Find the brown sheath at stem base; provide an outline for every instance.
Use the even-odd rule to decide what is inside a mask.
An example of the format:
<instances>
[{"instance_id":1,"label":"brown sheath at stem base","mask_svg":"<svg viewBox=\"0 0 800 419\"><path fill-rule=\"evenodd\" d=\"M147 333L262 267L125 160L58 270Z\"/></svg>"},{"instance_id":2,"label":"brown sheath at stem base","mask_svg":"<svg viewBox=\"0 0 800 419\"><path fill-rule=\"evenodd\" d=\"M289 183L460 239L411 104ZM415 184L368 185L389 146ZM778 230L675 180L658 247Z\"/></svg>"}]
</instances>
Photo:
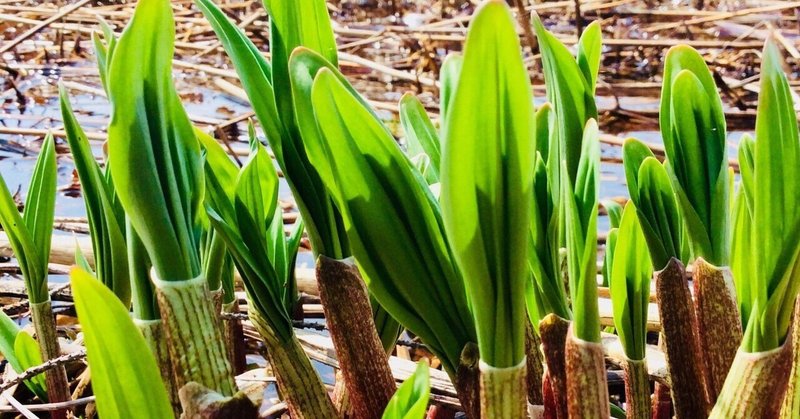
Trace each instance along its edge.
<instances>
[{"instance_id":1,"label":"brown sheath at stem base","mask_svg":"<svg viewBox=\"0 0 800 419\"><path fill-rule=\"evenodd\" d=\"M237 319L228 319L224 321L223 332L227 350L228 350L229 359L235 375L243 374L246 369L246 353L244 332L241 320ZM232 314L238 314L240 310L239 307L238 299L234 299L232 303L223 304L222 309L223 313Z\"/></svg>"},{"instance_id":2,"label":"brown sheath at stem base","mask_svg":"<svg viewBox=\"0 0 800 419\"><path fill-rule=\"evenodd\" d=\"M703 364L709 404L714 405L724 383L743 336L740 317L732 275L728 268L718 268L706 262L701 257L694 262L693 277L695 310L697 317L700 346L703 350Z\"/></svg>"},{"instance_id":3,"label":"brown sheath at stem base","mask_svg":"<svg viewBox=\"0 0 800 419\"><path fill-rule=\"evenodd\" d=\"M481 419L480 401L479 356L479 349L475 343L467 343L463 349L460 358L460 362L456 373L456 377L454 383L461 406L469 419Z\"/></svg>"},{"instance_id":4,"label":"brown sheath at stem base","mask_svg":"<svg viewBox=\"0 0 800 419\"><path fill-rule=\"evenodd\" d=\"M780 415L780 419L792 419L800 417L800 322L798 322L798 313L800 313L800 298L798 298L795 303L792 323L789 338L792 342L791 369L784 398L782 403Z\"/></svg>"},{"instance_id":5,"label":"brown sheath at stem base","mask_svg":"<svg viewBox=\"0 0 800 419\"><path fill-rule=\"evenodd\" d=\"M652 409L652 419L670 419L673 417L672 412L672 402L670 390L668 386L657 381L654 384L654 389L651 403ZM663 354L664 351L664 341L663 334L659 334L658 345Z\"/></svg>"},{"instance_id":6,"label":"brown sheath at stem base","mask_svg":"<svg viewBox=\"0 0 800 419\"><path fill-rule=\"evenodd\" d=\"M650 391L649 378L646 360L636 360L626 359L623 365L625 384L626 408L626 417L629 419L648 419L651 417L650 408Z\"/></svg>"},{"instance_id":7,"label":"brown sheath at stem base","mask_svg":"<svg viewBox=\"0 0 800 419\"><path fill-rule=\"evenodd\" d=\"M41 353L42 359L45 362L60 356L60 346L58 341L55 322L50 301L40 303L32 303L30 306L32 318ZM63 365L59 365L50 369L45 372L45 378L48 398L48 402L52 403L65 402L70 400L70 391L66 371ZM61 419L67 417L67 409L52 411L50 416L54 419Z\"/></svg>"},{"instance_id":8,"label":"brown sheath at stem base","mask_svg":"<svg viewBox=\"0 0 800 419\"><path fill-rule=\"evenodd\" d=\"M332 419L341 417L336 410L329 396L325 387L297 338L293 335L289 342L282 342L264 320L254 311L250 311L249 316L256 329L262 337L267 350L267 355L272 371L276 378L279 390L286 403L292 418L297 419Z\"/></svg>"},{"instance_id":9,"label":"brown sheath at stem base","mask_svg":"<svg viewBox=\"0 0 800 419\"><path fill-rule=\"evenodd\" d=\"M544 400L542 390L542 380L544 373L544 359L540 348L541 344L541 340L537 332L529 320L526 320L526 353L527 367L528 371L526 377L527 385L528 401L534 405L544 405Z\"/></svg>"},{"instance_id":10,"label":"brown sheath at stem base","mask_svg":"<svg viewBox=\"0 0 800 419\"><path fill-rule=\"evenodd\" d=\"M549 314L541 321L539 326L543 352L546 363L549 390L555 405L555 409L553 413L550 402L546 404L545 416L549 418L562 419L568 419L567 402L567 386L566 369L565 348L567 335L569 328L569 322L554 314Z\"/></svg>"},{"instance_id":11,"label":"brown sheath at stem base","mask_svg":"<svg viewBox=\"0 0 800 419\"><path fill-rule=\"evenodd\" d=\"M162 321L161 319L151 320L145 320L135 319L134 322L142 334L158 365L162 379L164 383L172 405L174 412L178 418L182 409L178 395L178 388L175 384L175 379L174 368L170 356Z\"/></svg>"},{"instance_id":12,"label":"brown sheath at stem base","mask_svg":"<svg viewBox=\"0 0 800 419\"><path fill-rule=\"evenodd\" d=\"M770 351L754 353L738 351L732 365L731 369L709 419L739 419L774 418L778 416L786 389L791 368L791 342L789 338L782 347Z\"/></svg>"},{"instance_id":13,"label":"brown sheath at stem base","mask_svg":"<svg viewBox=\"0 0 800 419\"><path fill-rule=\"evenodd\" d=\"M392 396L397 388L388 363L388 359L374 323L366 286L354 263L333 259L319 255L316 269L321 299L327 324L335 349L355 419L369 419L381 417Z\"/></svg>"},{"instance_id":14,"label":"brown sheath at stem base","mask_svg":"<svg viewBox=\"0 0 800 419\"><path fill-rule=\"evenodd\" d=\"M705 389L705 382L703 374L703 359L700 350L696 316L683 265L673 257L664 269L655 273L656 293L664 341L664 352L669 371L673 402L676 416L680 418L705 418L709 410Z\"/></svg>"},{"instance_id":15,"label":"brown sheath at stem base","mask_svg":"<svg viewBox=\"0 0 800 419\"><path fill-rule=\"evenodd\" d=\"M602 344L583 340L576 337L571 325L566 340L565 352L567 384L567 402L568 414L570 418L594 419L608 419L610 415L609 406L609 396L606 375L604 353Z\"/></svg>"}]
</instances>

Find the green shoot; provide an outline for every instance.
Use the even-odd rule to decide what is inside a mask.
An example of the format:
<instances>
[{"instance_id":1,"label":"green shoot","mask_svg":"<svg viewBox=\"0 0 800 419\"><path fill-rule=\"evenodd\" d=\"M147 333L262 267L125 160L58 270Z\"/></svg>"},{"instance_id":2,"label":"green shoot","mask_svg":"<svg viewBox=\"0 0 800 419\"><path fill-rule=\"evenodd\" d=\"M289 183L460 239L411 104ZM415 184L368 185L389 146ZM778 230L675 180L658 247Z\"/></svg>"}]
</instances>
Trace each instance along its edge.
<instances>
[{"instance_id":1,"label":"green shoot","mask_svg":"<svg viewBox=\"0 0 800 419\"><path fill-rule=\"evenodd\" d=\"M426 412L430 395L430 376L429 367L427 361L420 361L415 372L401 385L390 401L382 417L384 419L421 419L425 417Z\"/></svg>"},{"instance_id":2,"label":"green shoot","mask_svg":"<svg viewBox=\"0 0 800 419\"><path fill-rule=\"evenodd\" d=\"M726 126L720 98L710 72L700 54L690 47L683 45L671 48L667 55L661 101L660 122L662 134L669 163L670 175L676 194L680 212L686 226L687 238L691 246L693 257L701 257L718 266L724 266L729 263L730 239L730 185L727 159L725 151Z\"/></svg>"}]
</instances>

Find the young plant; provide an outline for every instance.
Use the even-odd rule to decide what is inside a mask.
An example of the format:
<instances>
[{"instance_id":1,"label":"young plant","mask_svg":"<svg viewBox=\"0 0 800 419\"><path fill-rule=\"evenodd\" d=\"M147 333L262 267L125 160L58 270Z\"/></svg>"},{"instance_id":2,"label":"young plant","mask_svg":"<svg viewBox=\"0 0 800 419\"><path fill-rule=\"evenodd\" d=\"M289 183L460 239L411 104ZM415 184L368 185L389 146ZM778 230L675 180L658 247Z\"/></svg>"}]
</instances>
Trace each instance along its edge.
<instances>
[{"instance_id":1,"label":"young plant","mask_svg":"<svg viewBox=\"0 0 800 419\"><path fill-rule=\"evenodd\" d=\"M626 356L624 365L627 411L627 417L631 419L643 419L650 418L650 386L645 354L647 331L647 315L650 291L650 281L653 269L645 242L645 237L639 224L635 206L629 202L625 207L618 233L612 265L610 269L610 288L613 307L614 323Z\"/></svg>"},{"instance_id":2,"label":"young plant","mask_svg":"<svg viewBox=\"0 0 800 419\"><path fill-rule=\"evenodd\" d=\"M565 161L569 177L574 183L581 157L583 133L589 119L597 119L597 111L594 97L599 68L602 45L600 25L595 21L587 27L579 39L576 58L574 57L563 43L544 27L538 15L533 15L533 25L538 39L541 52L548 100L552 104L555 115L552 131L553 139L550 143L548 164L553 190L558 194L562 189L558 186L561 179L561 160Z\"/></svg>"},{"instance_id":3,"label":"young plant","mask_svg":"<svg viewBox=\"0 0 800 419\"><path fill-rule=\"evenodd\" d=\"M291 260L288 256L282 216L278 206L278 176L264 147L251 134L251 157L234 179L229 178L231 174L225 169L230 161L227 156L220 156L207 147L206 173L208 185L207 213L214 230L224 241L243 279L250 303L249 316L264 340L281 391L294 417L319 417L332 418L338 416L323 384L295 335L292 325L292 315L296 300L294 278L288 275Z\"/></svg>"},{"instance_id":4,"label":"young plant","mask_svg":"<svg viewBox=\"0 0 800 419\"><path fill-rule=\"evenodd\" d=\"M95 266L94 270L98 279L116 294L125 307L131 305L131 284L129 276L125 232L125 214L117 199L108 168L104 171L96 161L87 138L74 115L66 89L60 85L60 105L66 135L79 177L87 211Z\"/></svg>"},{"instance_id":5,"label":"young plant","mask_svg":"<svg viewBox=\"0 0 800 419\"><path fill-rule=\"evenodd\" d=\"M173 84L171 72L174 43L174 22L170 2L163 0L146 0L138 3L133 18L120 37L108 64L107 78L113 117L109 126L109 163L112 179L119 199L153 266L152 278L164 324L178 389L188 382L194 381L225 396L232 396L236 389L214 306L207 283L202 273L195 229L203 194L203 179L199 143Z\"/></svg>"},{"instance_id":6,"label":"young plant","mask_svg":"<svg viewBox=\"0 0 800 419\"><path fill-rule=\"evenodd\" d=\"M752 177L743 177L743 189L752 191L752 211L738 211L743 220L735 222L738 229L749 223L755 227L748 232L753 241L748 255L754 274L744 297L750 310L743 340L712 413L712 418L728 418L734 413L749 417L759 415L778 415L791 363L791 346L787 339L800 283L800 205L796 198L800 192L800 141L792 97L787 79L783 72L780 54L774 40L770 38L766 43L762 57L761 78L752 169Z\"/></svg>"},{"instance_id":7,"label":"young plant","mask_svg":"<svg viewBox=\"0 0 800 419\"><path fill-rule=\"evenodd\" d=\"M679 211L686 225L687 237L694 257L700 257L717 266L727 266L729 262L730 224L729 204L730 186L727 158L725 152L726 125L721 101L712 77L701 55L691 47L680 45L670 49L665 62L659 119L669 165L669 172L677 197Z\"/></svg>"},{"instance_id":8,"label":"young plant","mask_svg":"<svg viewBox=\"0 0 800 419\"><path fill-rule=\"evenodd\" d=\"M38 346L35 340L27 333L22 331L17 323L7 315L4 311L0 311L0 352L13 370L18 374L20 374L29 368L42 364L41 354ZM29 390L42 401L47 402L47 398L45 377L40 374L24 381L24 383Z\"/></svg>"},{"instance_id":9,"label":"young plant","mask_svg":"<svg viewBox=\"0 0 800 419\"><path fill-rule=\"evenodd\" d=\"M666 58L661 104L660 123L668 161L669 174L676 194L679 211L685 227L695 266L693 270L695 295L694 304L697 332L704 353L697 365L703 372L708 402L714 404L736 352L737 342L741 341L741 327L719 328L714 323L738 324L738 308L731 275L727 266L730 261L730 207L731 183L725 146L726 129L722 104L711 74L699 53L688 46L676 46L669 51Z\"/></svg>"},{"instance_id":10,"label":"young plant","mask_svg":"<svg viewBox=\"0 0 800 419\"><path fill-rule=\"evenodd\" d=\"M392 398L382 416L382 419L421 419L425 417L430 395L430 376L429 367L427 361L420 361L415 372L399 387L396 393Z\"/></svg>"},{"instance_id":11,"label":"young plant","mask_svg":"<svg viewBox=\"0 0 800 419\"><path fill-rule=\"evenodd\" d=\"M148 345L130 318L128 308L121 303L112 292L89 274L75 267L71 273L71 284L75 300L76 311L80 320L92 376L92 390L97 399L97 411L104 417L129 417L174 418L173 411L157 365Z\"/></svg>"},{"instance_id":12,"label":"young plant","mask_svg":"<svg viewBox=\"0 0 800 419\"><path fill-rule=\"evenodd\" d=\"M491 1L483 4L473 17L464 48L464 61L444 131L445 144L442 165L442 214L448 239L458 266L463 274L467 295L472 306L481 358L481 417L523 417L526 413L525 364L525 284L528 279L527 246L532 191L534 120L530 81L524 65L512 15L505 2Z\"/></svg>"},{"instance_id":13,"label":"young plant","mask_svg":"<svg viewBox=\"0 0 800 419\"><path fill-rule=\"evenodd\" d=\"M337 67L337 49L325 2L320 0L306 0L291 2L268 0L265 5L270 16L270 48L272 63L267 61L241 29L228 20L224 13L209 0L196 0L197 4L221 39L224 46L239 74L244 88L291 190L305 224L315 256L324 256L336 260L346 259L352 255L342 217L323 181L327 173L311 163L312 157L305 145L321 135L309 107L310 95L298 96L289 61L297 50L312 51L333 68ZM388 320L385 311L378 309L374 313L373 324L382 326L376 333L385 350L392 350L399 332L398 322ZM339 301L322 301L327 310L341 310L358 319L368 313L351 313L351 307L366 307L367 303L351 306ZM345 333L333 342L347 341ZM388 402L388 398L374 402L378 404ZM377 301L371 300L372 306L378 306ZM349 388L356 384L344 382ZM327 275L317 280L328 280ZM347 350L337 346L338 351Z\"/></svg>"},{"instance_id":14,"label":"young plant","mask_svg":"<svg viewBox=\"0 0 800 419\"><path fill-rule=\"evenodd\" d=\"M311 100L313 112L319 126L326 128L319 143L306 143L314 165L331 174L323 177L344 218L349 240L361 272L370 290L393 317L425 342L429 349L441 359L444 368L458 389L462 404L470 415L476 416L477 399L472 358L462 359L462 352L477 340L461 276L454 264L448 244L445 239L439 206L422 177L410 163L381 122L330 68L324 67L314 74ZM293 56L292 65L300 68L310 51ZM424 281L430 286L423 291L419 281Z\"/></svg>"},{"instance_id":15,"label":"young plant","mask_svg":"<svg viewBox=\"0 0 800 419\"><path fill-rule=\"evenodd\" d=\"M574 317L567 337L565 354L566 362L568 409L570 417L608 417L608 397L603 350L600 340L600 326L596 277L598 189L600 156L598 127L594 120L590 120L585 127L580 161L574 182L569 176L566 161L562 162L561 197L564 207L569 285Z\"/></svg>"},{"instance_id":16,"label":"young plant","mask_svg":"<svg viewBox=\"0 0 800 419\"><path fill-rule=\"evenodd\" d=\"M33 172L27 195L24 214L20 216L17 206L5 182L0 181L0 222L10 242L14 255L18 260L30 303L31 314L42 358L45 362L61 355L48 287L48 268L55 207L57 166L54 142L52 135L48 134L45 138ZM69 388L65 370L63 365L47 370L45 375L49 403L69 401ZM66 411L55 411L56 417L65 417Z\"/></svg>"},{"instance_id":17,"label":"young plant","mask_svg":"<svg viewBox=\"0 0 800 419\"><path fill-rule=\"evenodd\" d=\"M566 204L561 202L562 186L562 162L566 163L568 180L575 181L583 147L584 130L588 121L597 116L594 94L599 69L601 49L601 32L598 22L589 25L578 41L577 56L573 56L565 45L544 27L538 16L534 16L533 24L539 43L549 104L540 111L536 144L537 156L534 183L534 211L531 228L533 248L530 254L534 285L533 289L541 303L537 317L544 318L550 313L568 320L574 317L569 307L563 285L571 280L565 277L562 248L566 247ZM565 341L546 342L545 360L548 366L546 386L550 388L560 416L567 416L567 393L563 354ZM562 333L546 333L553 338L562 338ZM547 324L552 325L561 323L551 318Z\"/></svg>"}]
</instances>

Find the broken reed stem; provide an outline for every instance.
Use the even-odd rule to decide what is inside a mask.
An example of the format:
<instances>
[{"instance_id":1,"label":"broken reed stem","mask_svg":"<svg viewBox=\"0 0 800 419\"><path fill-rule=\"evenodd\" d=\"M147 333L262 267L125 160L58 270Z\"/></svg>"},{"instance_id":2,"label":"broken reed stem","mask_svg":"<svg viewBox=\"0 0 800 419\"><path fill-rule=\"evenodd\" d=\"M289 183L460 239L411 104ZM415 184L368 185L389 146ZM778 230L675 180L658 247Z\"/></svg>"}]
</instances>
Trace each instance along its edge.
<instances>
[{"instance_id":1,"label":"broken reed stem","mask_svg":"<svg viewBox=\"0 0 800 419\"><path fill-rule=\"evenodd\" d=\"M604 352L602 344L583 340L577 337L570 325L566 341L565 349L567 388L567 406L569 418L598 419L608 419L610 415L609 404L609 396L606 375Z\"/></svg>"},{"instance_id":2,"label":"broken reed stem","mask_svg":"<svg viewBox=\"0 0 800 419\"><path fill-rule=\"evenodd\" d=\"M373 318L366 286L354 264L319 255L316 270L321 300L331 338L333 342L355 419L367 419L380 417L397 389L388 361L388 357L378 334Z\"/></svg>"},{"instance_id":3,"label":"broken reed stem","mask_svg":"<svg viewBox=\"0 0 800 419\"><path fill-rule=\"evenodd\" d=\"M460 356L459 364L456 373L454 384L458 398L464 411L469 419L481 419L479 355L479 350L477 344L473 343L468 343L464 347Z\"/></svg>"},{"instance_id":4,"label":"broken reed stem","mask_svg":"<svg viewBox=\"0 0 800 419\"><path fill-rule=\"evenodd\" d=\"M625 384L626 408L626 417L629 419L651 419L650 404L650 391L649 378L646 360L636 360L626 359L623 364Z\"/></svg>"},{"instance_id":5,"label":"broken reed stem","mask_svg":"<svg viewBox=\"0 0 800 419\"><path fill-rule=\"evenodd\" d=\"M244 373L246 369L246 354L244 330L241 320L235 318L233 319L227 319L223 321L223 330L225 345L228 351L229 360L235 376ZM238 299L234 299L233 302L223 304L222 308L222 312L228 314L238 314L240 310Z\"/></svg>"},{"instance_id":6,"label":"broken reed stem","mask_svg":"<svg viewBox=\"0 0 800 419\"><path fill-rule=\"evenodd\" d=\"M291 339L287 342L281 341L268 324L255 310L251 310L248 315L256 329L262 337L267 350L267 357L273 372L276 378L279 390L286 403L292 418L297 419L332 419L342 417L335 408L322 381L314 368L296 336L292 335Z\"/></svg>"},{"instance_id":7,"label":"broken reed stem","mask_svg":"<svg viewBox=\"0 0 800 419\"><path fill-rule=\"evenodd\" d=\"M700 350L696 316L683 265L673 257L664 269L655 273L656 293L664 340L664 352L668 367L675 413L678 418L705 416L709 410L705 389L703 370L703 359Z\"/></svg>"},{"instance_id":8,"label":"broken reed stem","mask_svg":"<svg viewBox=\"0 0 800 419\"><path fill-rule=\"evenodd\" d=\"M526 374L528 401L534 405L543 405L544 403L542 379L544 375L544 358L540 348L541 344L541 340L537 332L530 321L526 319L526 345L527 375Z\"/></svg>"},{"instance_id":9,"label":"broken reed stem","mask_svg":"<svg viewBox=\"0 0 800 419\"><path fill-rule=\"evenodd\" d=\"M742 339L743 334L732 274L728 268L718 268L706 262L701 257L694 262L693 277L695 310L697 317L700 346L703 350L703 366L709 401L710 406L714 404L721 390Z\"/></svg>"},{"instance_id":10,"label":"broken reed stem","mask_svg":"<svg viewBox=\"0 0 800 419\"><path fill-rule=\"evenodd\" d=\"M51 303L50 301L39 303L30 303L31 314L42 358L42 361L46 362L57 358L61 355ZM45 378L49 403L57 403L69 401L71 397L66 371L63 365L58 365L45 371ZM52 419L61 419L67 417L67 410L56 410L52 412Z\"/></svg>"},{"instance_id":11,"label":"broken reed stem","mask_svg":"<svg viewBox=\"0 0 800 419\"><path fill-rule=\"evenodd\" d=\"M190 382L181 388L179 394L181 404L186 407L184 413L180 418L207 419L220 419L225 418L248 419L255 419L259 418L259 410L243 392L237 392L233 397L226 397L195 382Z\"/></svg>"},{"instance_id":12,"label":"broken reed stem","mask_svg":"<svg viewBox=\"0 0 800 419\"><path fill-rule=\"evenodd\" d=\"M178 388L175 383L175 374L174 369L170 355L162 319L148 320L134 319L135 324L144 338L158 365L160 374L165 386L176 417L180 417L181 407L180 401L178 395Z\"/></svg>"},{"instance_id":13,"label":"broken reed stem","mask_svg":"<svg viewBox=\"0 0 800 419\"><path fill-rule=\"evenodd\" d=\"M785 393L791 368L791 342L787 339L783 346L770 351L751 353L738 351L719 397L709 417L711 419L748 418L775 418L779 413L783 397Z\"/></svg>"},{"instance_id":14,"label":"broken reed stem","mask_svg":"<svg viewBox=\"0 0 800 419\"><path fill-rule=\"evenodd\" d=\"M215 311L215 306L205 278L201 275L190 280L168 281L153 278L162 319L175 374L175 384L179 390L184 385L193 381L209 389L217 391L223 396L231 396L237 391L222 335L220 324L220 313Z\"/></svg>"},{"instance_id":15,"label":"broken reed stem","mask_svg":"<svg viewBox=\"0 0 800 419\"><path fill-rule=\"evenodd\" d=\"M527 363L524 358L520 363L512 367L500 368L491 366L480 360L479 364L480 374L480 401L481 417L485 419L511 419L527 417L527 407L526 374Z\"/></svg>"},{"instance_id":16,"label":"broken reed stem","mask_svg":"<svg viewBox=\"0 0 800 419\"><path fill-rule=\"evenodd\" d=\"M565 348L569 325L568 321L556 315L551 313L541 321L539 326L543 352L546 363L546 368L547 383L550 393L555 404L555 412L551 417L555 419L568 419L567 400L567 380L566 369Z\"/></svg>"}]
</instances>

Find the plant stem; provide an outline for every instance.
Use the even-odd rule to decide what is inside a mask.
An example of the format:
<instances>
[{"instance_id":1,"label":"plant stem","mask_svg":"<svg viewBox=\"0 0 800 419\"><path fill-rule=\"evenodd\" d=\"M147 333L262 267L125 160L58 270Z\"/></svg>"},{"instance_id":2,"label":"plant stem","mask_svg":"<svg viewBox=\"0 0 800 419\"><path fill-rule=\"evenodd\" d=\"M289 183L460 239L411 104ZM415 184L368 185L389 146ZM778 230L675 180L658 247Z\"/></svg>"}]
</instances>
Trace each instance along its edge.
<instances>
[{"instance_id":1,"label":"plant stem","mask_svg":"<svg viewBox=\"0 0 800 419\"><path fill-rule=\"evenodd\" d=\"M792 323L790 335L787 341L791 341L792 350L791 369L785 394L781 408L780 417L783 419L787 419L800 417L800 322L798 322L798 310L800 310L800 297L795 301L794 316L794 320Z\"/></svg>"},{"instance_id":2,"label":"plant stem","mask_svg":"<svg viewBox=\"0 0 800 419\"><path fill-rule=\"evenodd\" d=\"M279 390L285 400L292 418L297 419L329 419L341 417L335 408L322 381L308 358L299 341L294 335L288 342L281 341L266 321L259 316L255 311L250 311L249 316L253 324L264 339L264 343L267 348L267 356L273 371L276 377Z\"/></svg>"},{"instance_id":3,"label":"plant stem","mask_svg":"<svg viewBox=\"0 0 800 419\"><path fill-rule=\"evenodd\" d=\"M749 353L738 350L722 391L709 417L711 419L746 418L774 418L779 414L781 403L787 387L788 379L791 368L791 342L787 341L783 346L769 351L754 353Z\"/></svg>"},{"instance_id":4,"label":"plant stem","mask_svg":"<svg viewBox=\"0 0 800 419\"><path fill-rule=\"evenodd\" d=\"M316 270L320 296L328 326L353 410L356 419L366 419L380 417L397 389L383 345L377 333L366 287L355 264L319 255Z\"/></svg>"},{"instance_id":5,"label":"plant stem","mask_svg":"<svg viewBox=\"0 0 800 419\"><path fill-rule=\"evenodd\" d=\"M654 390L652 398L652 419L672 419L672 402L670 390L668 386L656 381L654 385ZM665 347L663 334L659 334L658 345L662 352L665 352L664 346Z\"/></svg>"},{"instance_id":6,"label":"plant stem","mask_svg":"<svg viewBox=\"0 0 800 419\"><path fill-rule=\"evenodd\" d=\"M527 417L526 363L524 358L519 364L511 367L499 368L491 366L482 361L479 365L480 373L480 395L481 417L485 419L514 419Z\"/></svg>"},{"instance_id":7,"label":"plant stem","mask_svg":"<svg viewBox=\"0 0 800 419\"><path fill-rule=\"evenodd\" d=\"M49 300L41 303L31 303L30 306L32 318L41 353L42 359L45 362L60 357L60 347L57 336L55 323L52 310L51 302ZM64 366L58 365L53 368L46 370L45 375L48 399L48 403L58 403L70 400L70 393L69 384ZM59 419L67 417L67 410L57 410L52 412L52 419Z\"/></svg>"},{"instance_id":8,"label":"plant stem","mask_svg":"<svg viewBox=\"0 0 800 419\"><path fill-rule=\"evenodd\" d=\"M646 360L636 360L626 359L623 364L623 368L625 375L626 415L627 419L647 419L651 418L650 407L650 393L649 378Z\"/></svg>"},{"instance_id":9,"label":"plant stem","mask_svg":"<svg viewBox=\"0 0 800 419\"><path fill-rule=\"evenodd\" d=\"M178 388L175 382L175 374L166 338L162 319L150 320L134 319L134 323L139 329L156 360L159 367L161 377L163 381L170 399L176 417L180 417L181 408L180 401L178 397Z\"/></svg>"},{"instance_id":10,"label":"plant stem","mask_svg":"<svg viewBox=\"0 0 800 419\"><path fill-rule=\"evenodd\" d=\"M459 400L464 411L469 419L480 419L481 415L479 365L479 350L476 343L468 343L464 347L460 356L459 364L454 382Z\"/></svg>"},{"instance_id":11,"label":"plant stem","mask_svg":"<svg viewBox=\"0 0 800 419\"><path fill-rule=\"evenodd\" d=\"M552 397L555 402L555 413L552 417L558 419L568 419L567 400L567 383L565 350L567 335L569 328L569 322L554 314L549 314L539 324L542 347L547 367L546 375Z\"/></svg>"},{"instance_id":12,"label":"plant stem","mask_svg":"<svg viewBox=\"0 0 800 419\"><path fill-rule=\"evenodd\" d=\"M668 367L670 378L673 402L676 416L680 418L686 417L705 416L709 409L706 395L703 373L703 361L697 334L697 322L683 264L673 257L664 269L655 273L656 293L664 340L664 352Z\"/></svg>"},{"instance_id":13,"label":"plant stem","mask_svg":"<svg viewBox=\"0 0 800 419\"><path fill-rule=\"evenodd\" d=\"M219 314L215 312L214 302L209 291L206 279L202 275L193 279L180 281L165 281L153 278L171 357L175 371L176 385L179 389L189 382L194 381L225 396L231 396L237 391L220 330Z\"/></svg>"},{"instance_id":14,"label":"plant stem","mask_svg":"<svg viewBox=\"0 0 800 419\"><path fill-rule=\"evenodd\" d=\"M715 403L724 382L742 339L743 334L732 274L728 268L718 268L706 262L701 257L694 262L693 277L695 309L697 316L700 345L703 350L705 380L710 404Z\"/></svg>"},{"instance_id":15,"label":"plant stem","mask_svg":"<svg viewBox=\"0 0 800 419\"><path fill-rule=\"evenodd\" d=\"M234 375L238 375L244 373L246 369L246 363L245 338L242 323L239 319L225 319L223 323L223 332L229 357L229 361L233 369ZM222 313L234 314L238 314L240 311L238 299L234 298L233 302L229 303L223 304L222 309Z\"/></svg>"},{"instance_id":16,"label":"plant stem","mask_svg":"<svg viewBox=\"0 0 800 419\"><path fill-rule=\"evenodd\" d=\"M583 340L577 337L572 323L569 328L565 348L567 387L567 400L568 414L570 418L579 418L588 419L592 418L603 419L609 418L609 398L603 348L602 344Z\"/></svg>"},{"instance_id":17,"label":"plant stem","mask_svg":"<svg viewBox=\"0 0 800 419\"><path fill-rule=\"evenodd\" d=\"M528 401L534 405L544 405L542 380L544 375L544 359L540 348L541 344L541 339L536 331L530 321L526 319L526 349L527 371L526 377L527 385Z\"/></svg>"}]
</instances>

